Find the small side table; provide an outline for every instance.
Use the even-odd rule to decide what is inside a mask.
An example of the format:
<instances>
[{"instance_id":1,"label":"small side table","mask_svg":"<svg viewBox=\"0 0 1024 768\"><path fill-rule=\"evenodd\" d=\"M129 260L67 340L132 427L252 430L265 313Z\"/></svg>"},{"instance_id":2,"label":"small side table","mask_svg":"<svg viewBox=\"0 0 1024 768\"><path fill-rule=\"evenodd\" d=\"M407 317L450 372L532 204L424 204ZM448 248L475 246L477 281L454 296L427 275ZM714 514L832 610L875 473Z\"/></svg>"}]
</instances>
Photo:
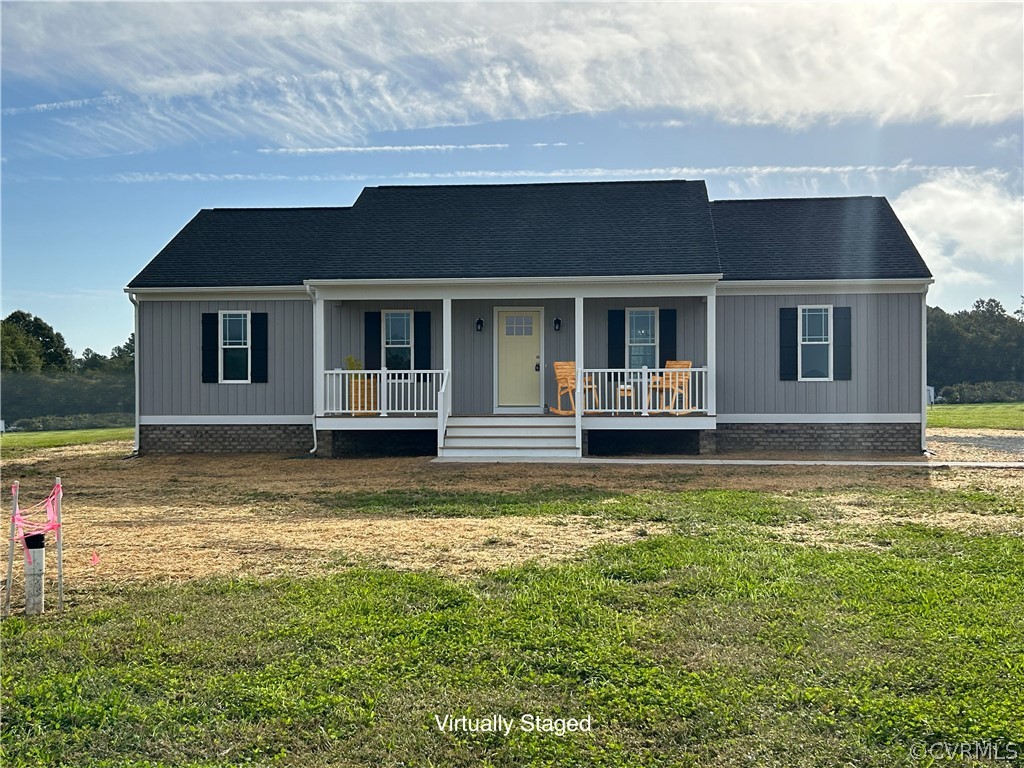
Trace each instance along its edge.
<instances>
[{"instance_id":1,"label":"small side table","mask_svg":"<svg viewBox=\"0 0 1024 768\"><path fill-rule=\"evenodd\" d=\"M635 391L633 384L617 385L616 398L616 402L615 413L617 414L622 410L636 410ZM624 403L628 408L623 409Z\"/></svg>"}]
</instances>

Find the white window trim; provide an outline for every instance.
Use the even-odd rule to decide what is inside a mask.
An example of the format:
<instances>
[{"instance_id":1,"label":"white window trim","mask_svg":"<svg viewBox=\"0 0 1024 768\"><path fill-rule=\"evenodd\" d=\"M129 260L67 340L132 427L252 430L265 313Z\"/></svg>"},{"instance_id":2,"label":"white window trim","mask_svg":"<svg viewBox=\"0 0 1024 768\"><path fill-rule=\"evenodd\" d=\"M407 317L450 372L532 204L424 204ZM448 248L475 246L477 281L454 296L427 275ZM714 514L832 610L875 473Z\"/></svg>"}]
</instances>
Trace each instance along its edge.
<instances>
[{"instance_id":1,"label":"white window trim","mask_svg":"<svg viewBox=\"0 0 1024 768\"><path fill-rule=\"evenodd\" d=\"M252 335L251 310L220 310L218 314L218 382L222 384L250 384L252 373ZM247 378L243 380L225 380L223 367L224 360L223 353L226 348L238 349L238 346L225 347L223 333L225 315L244 315L246 323Z\"/></svg>"},{"instance_id":2,"label":"white window trim","mask_svg":"<svg viewBox=\"0 0 1024 768\"><path fill-rule=\"evenodd\" d=\"M630 358L630 312L649 311L653 312L654 320L655 342L653 346L655 350L654 361L654 368L658 368L658 362L660 359L660 311L658 307L627 307L625 310L625 343L624 358L626 370L642 370L629 368Z\"/></svg>"},{"instance_id":3,"label":"white window trim","mask_svg":"<svg viewBox=\"0 0 1024 768\"><path fill-rule=\"evenodd\" d=\"M409 318L409 343L408 347L410 351L410 371L415 370L415 312L411 309L406 309L396 308L394 309L386 309L381 311L381 366L382 370L387 370L387 350L389 346L387 342L387 316L390 314L408 314ZM390 345L394 348L405 348L405 345Z\"/></svg>"},{"instance_id":4,"label":"white window trim","mask_svg":"<svg viewBox=\"0 0 1024 768\"><path fill-rule=\"evenodd\" d=\"M833 305L798 305L797 328L798 381L815 382L832 382L834 376L833 353L835 338L833 320ZM803 311L807 309L827 309L828 337L828 342L803 342ZM816 346L828 345L828 377L804 377L802 367L803 357L802 352L804 344Z\"/></svg>"}]
</instances>

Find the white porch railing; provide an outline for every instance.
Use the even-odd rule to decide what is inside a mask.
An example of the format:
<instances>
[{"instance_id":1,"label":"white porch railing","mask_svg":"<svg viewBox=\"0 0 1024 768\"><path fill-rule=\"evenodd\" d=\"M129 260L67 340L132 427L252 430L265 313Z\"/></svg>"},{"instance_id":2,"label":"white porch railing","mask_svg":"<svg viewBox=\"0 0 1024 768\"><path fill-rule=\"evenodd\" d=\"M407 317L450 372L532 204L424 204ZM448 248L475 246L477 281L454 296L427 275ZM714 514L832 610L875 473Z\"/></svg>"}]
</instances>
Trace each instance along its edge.
<instances>
[{"instance_id":1,"label":"white porch railing","mask_svg":"<svg viewBox=\"0 0 1024 768\"><path fill-rule=\"evenodd\" d=\"M706 367L686 369L643 368L639 369L582 369L577 377L577 410L587 414L622 414L646 416L653 413L707 413L707 391L708 371Z\"/></svg>"},{"instance_id":2,"label":"white porch railing","mask_svg":"<svg viewBox=\"0 0 1024 768\"><path fill-rule=\"evenodd\" d=\"M439 393L446 379L444 370L421 370L409 371L385 370L371 371L334 369L324 372L324 414L335 414L365 416L409 415L438 413Z\"/></svg>"}]
</instances>

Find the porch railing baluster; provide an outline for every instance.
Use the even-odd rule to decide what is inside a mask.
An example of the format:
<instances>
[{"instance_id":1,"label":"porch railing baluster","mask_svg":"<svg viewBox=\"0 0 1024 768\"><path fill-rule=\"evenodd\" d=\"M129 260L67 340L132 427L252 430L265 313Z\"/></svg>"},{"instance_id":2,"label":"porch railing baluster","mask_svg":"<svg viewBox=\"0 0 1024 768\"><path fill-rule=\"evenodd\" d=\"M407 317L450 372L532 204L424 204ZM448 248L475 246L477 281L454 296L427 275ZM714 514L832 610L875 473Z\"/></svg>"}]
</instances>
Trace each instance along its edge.
<instances>
[{"instance_id":1,"label":"porch railing baluster","mask_svg":"<svg viewBox=\"0 0 1024 768\"><path fill-rule=\"evenodd\" d=\"M333 369L324 372L324 415L386 415L437 414L441 402L439 394L446 373L441 370L392 371L385 370L373 371Z\"/></svg>"},{"instance_id":2,"label":"porch railing baluster","mask_svg":"<svg viewBox=\"0 0 1024 768\"><path fill-rule=\"evenodd\" d=\"M579 370L578 377L594 387L585 411L589 414L636 415L645 416L655 413L707 413L707 367L686 369L643 368L635 369L586 368ZM671 384L685 374L689 376L685 394L672 388Z\"/></svg>"}]
</instances>

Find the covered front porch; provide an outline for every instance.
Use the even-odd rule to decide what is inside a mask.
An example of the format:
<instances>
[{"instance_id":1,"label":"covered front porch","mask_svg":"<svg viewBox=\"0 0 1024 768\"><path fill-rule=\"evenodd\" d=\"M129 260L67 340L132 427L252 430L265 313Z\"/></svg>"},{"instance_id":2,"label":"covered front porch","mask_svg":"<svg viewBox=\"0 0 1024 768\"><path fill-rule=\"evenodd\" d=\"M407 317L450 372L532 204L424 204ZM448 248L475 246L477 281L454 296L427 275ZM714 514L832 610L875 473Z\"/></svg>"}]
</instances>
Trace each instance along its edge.
<instances>
[{"instance_id":1,"label":"covered front porch","mask_svg":"<svg viewBox=\"0 0 1024 768\"><path fill-rule=\"evenodd\" d=\"M654 285L614 285L610 280L571 285L447 285L448 296L430 297L426 286L371 286L308 285L314 300L315 419L320 430L436 430L439 456L452 449L468 426L477 439L490 429L495 439L508 436L511 451L524 446L531 430L540 441L580 454L585 429L700 430L715 429L715 280L658 280L656 296L639 291ZM501 448L490 439L485 447Z\"/></svg>"}]
</instances>

